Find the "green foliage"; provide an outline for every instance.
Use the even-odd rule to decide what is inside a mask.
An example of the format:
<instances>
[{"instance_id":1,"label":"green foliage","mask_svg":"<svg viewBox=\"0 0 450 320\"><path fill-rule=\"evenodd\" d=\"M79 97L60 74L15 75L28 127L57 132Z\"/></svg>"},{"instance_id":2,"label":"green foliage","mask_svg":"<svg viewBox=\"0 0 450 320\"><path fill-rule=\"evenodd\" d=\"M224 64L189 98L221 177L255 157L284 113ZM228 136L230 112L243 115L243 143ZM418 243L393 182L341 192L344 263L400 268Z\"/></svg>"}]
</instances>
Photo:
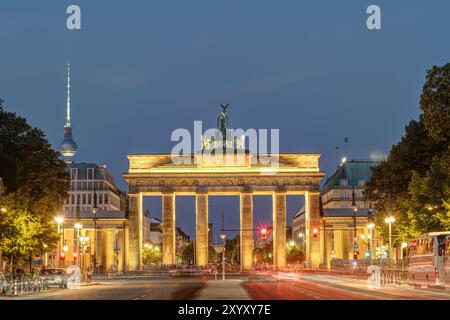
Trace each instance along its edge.
<instances>
[{"instance_id":1,"label":"green foliage","mask_svg":"<svg viewBox=\"0 0 450 320\"><path fill-rule=\"evenodd\" d=\"M424 86L420 101L420 107L424 115L424 123L429 133L430 137L439 142L450 143L450 63L449 63L441 67L433 66L431 70L428 71L426 84Z\"/></svg>"},{"instance_id":2,"label":"green foliage","mask_svg":"<svg viewBox=\"0 0 450 320\"><path fill-rule=\"evenodd\" d=\"M144 248L143 251L142 255L143 263L146 265L152 264L154 263L161 262L162 257L162 253L161 250L155 250L155 247L149 248L151 247L147 248Z\"/></svg>"},{"instance_id":3,"label":"green foliage","mask_svg":"<svg viewBox=\"0 0 450 320\"><path fill-rule=\"evenodd\" d=\"M449 196L450 176L450 63L440 68L435 66L428 73L421 97L420 106L423 112L418 121L413 120L406 126L405 135L398 144L393 146L387 159L378 166L372 169L372 178L364 193L365 201L376 202L377 216L377 226L381 236L387 240L387 226L384 222L384 218L391 212L396 218L393 234L399 234L402 239L407 239L431 231L448 230L450 226Z\"/></svg>"},{"instance_id":4,"label":"green foliage","mask_svg":"<svg viewBox=\"0 0 450 320\"><path fill-rule=\"evenodd\" d=\"M239 264L239 249L240 237L238 236L233 237L235 238L230 239L226 239L225 244L225 249L226 259L228 263L235 264L235 265Z\"/></svg>"},{"instance_id":5,"label":"green foliage","mask_svg":"<svg viewBox=\"0 0 450 320\"><path fill-rule=\"evenodd\" d=\"M286 257L287 263L292 264L301 263L305 260L305 256L303 251L300 245L294 242L294 246L288 245L286 251Z\"/></svg>"},{"instance_id":6,"label":"green foliage","mask_svg":"<svg viewBox=\"0 0 450 320\"><path fill-rule=\"evenodd\" d=\"M5 256L14 257L16 261L25 256L41 254L44 250L44 244L50 248L55 247L57 240L56 230L53 219L56 211L60 208L69 188L69 181L65 163L58 159L59 154L53 150L40 129L30 127L24 118L18 116L14 113L7 112L0 106L0 172L5 188L5 196L0 199L0 207L7 209L0 211L0 250Z\"/></svg>"},{"instance_id":7,"label":"green foliage","mask_svg":"<svg viewBox=\"0 0 450 320\"><path fill-rule=\"evenodd\" d=\"M191 242L189 244L185 246L181 256L182 263L185 264L189 264L194 263L194 244L195 243Z\"/></svg>"}]
</instances>

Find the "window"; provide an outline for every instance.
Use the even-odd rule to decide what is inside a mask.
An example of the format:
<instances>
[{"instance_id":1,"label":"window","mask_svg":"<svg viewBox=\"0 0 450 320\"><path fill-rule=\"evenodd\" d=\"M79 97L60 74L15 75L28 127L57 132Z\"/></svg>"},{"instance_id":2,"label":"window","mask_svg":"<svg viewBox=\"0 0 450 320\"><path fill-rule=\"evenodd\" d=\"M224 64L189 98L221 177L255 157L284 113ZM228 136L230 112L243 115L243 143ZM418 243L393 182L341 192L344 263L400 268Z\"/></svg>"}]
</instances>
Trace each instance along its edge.
<instances>
[{"instance_id":1,"label":"window","mask_svg":"<svg viewBox=\"0 0 450 320\"><path fill-rule=\"evenodd\" d=\"M71 198L70 204L75 204L75 198L73 194L72 193Z\"/></svg>"},{"instance_id":2,"label":"window","mask_svg":"<svg viewBox=\"0 0 450 320\"><path fill-rule=\"evenodd\" d=\"M82 204L86 204L86 194L83 194L82 197Z\"/></svg>"},{"instance_id":3,"label":"window","mask_svg":"<svg viewBox=\"0 0 450 320\"><path fill-rule=\"evenodd\" d=\"M92 204L92 195L90 194L88 194L88 200L87 204Z\"/></svg>"},{"instance_id":4,"label":"window","mask_svg":"<svg viewBox=\"0 0 450 320\"><path fill-rule=\"evenodd\" d=\"M340 179L340 186L344 187L348 186L348 180L346 179Z\"/></svg>"},{"instance_id":5,"label":"window","mask_svg":"<svg viewBox=\"0 0 450 320\"><path fill-rule=\"evenodd\" d=\"M93 180L94 178L94 168L88 168L87 171L87 179L89 180Z\"/></svg>"},{"instance_id":6,"label":"window","mask_svg":"<svg viewBox=\"0 0 450 320\"><path fill-rule=\"evenodd\" d=\"M83 190L87 190L87 183L85 180L83 183Z\"/></svg>"},{"instance_id":7,"label":"window","mask_svg":"<svg viewBox=\"0 0 450 320\"><path fill-rule=\"evenodd\" d=\"M80 204L81 203L80 198L80 194L77 194L77 200L76 204Z\"/></svg>"},{"instance_id":8,"label":"window","mask_svg":"<svg viewBox=\"0 0 450 320\"><path fill-rule=\"evenodd\" d=\"M99 204L103 204L103 196L104 195L100 194L98 196L98 202Z\"/></svg>"},{"instance_id":9,"label":"window","mask_svg":"<svg viewBox=\"0 0 450 320\"><path fill-rule=\"evenodd\" d=\"M71 176L71 180L77 180L78 178L78 169L76 168L71 168L70 175Z\"/></svg>"},{"instance_id":10,"label":"window","mask_svg":"<svg viewBox=\"0 0 450 320\"><path fill-rule=\"evenodd\" d=\"M363 187L365 186L366 181L362 179L363 180L358 180L358 186Z\"/></svg>"},{"instance_id":11,"label":"window","mask_svg":"<svg viewBox=\"0 0 450 320\"><path fill-rule=\"evenodd\" d=\"M104 204L108 204L108 194L104 194Z\"/></svg>"},{"instance_id":12,"label":"window","mask_svg":"<svg viewBox=\"0 0 450 320\"><path fill-rule=\"evenodd\" d=\"M92 190L92 182L90 182L92 181L88 182L88 190Z\"/></svg>"}]
</instances>

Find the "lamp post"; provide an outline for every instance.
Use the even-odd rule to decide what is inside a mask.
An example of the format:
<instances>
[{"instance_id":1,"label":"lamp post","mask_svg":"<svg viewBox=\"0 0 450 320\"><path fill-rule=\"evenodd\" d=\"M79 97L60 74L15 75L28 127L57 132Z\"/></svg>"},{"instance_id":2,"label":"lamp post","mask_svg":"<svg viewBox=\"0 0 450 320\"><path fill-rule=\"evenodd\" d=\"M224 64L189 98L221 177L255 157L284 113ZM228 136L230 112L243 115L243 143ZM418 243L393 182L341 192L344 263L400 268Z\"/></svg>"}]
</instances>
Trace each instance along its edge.
<instances>
[{"instance_id":1,"label":"lamp post","mask_svg":"<svg viewBox=\"0 0 450 320\"><path fill-rule=\"evenodd\" d=\"M225 278L225 242L226 236L224 232L222 230L220 237L222 241L224 249L223 248L222 255L222 279L224 282Z\"/></svg>"},{"instance_id":2,"label":"lamp post","mask_svg":"<svg viewBox=\"0 0 450 320\"><path fill-rule=\"evenodd\" d=\"M63 225L64 219L62 216L58 216L54 218L54 219L57 224L58 240L58 266L60 269L61 265L61 229L61 225L62 223Z\"/></svg>"},{"instance_id":3,"label":"lamp post","mask_svg":"<svg viewBox=\"0 0 450 320\"><path fill-rule=\"evenodd\" d=\"M395 222L395 218L393 216L389 216L385 218L385 222L389 225L389 263L391 263L392 244L392 223Z\"/></svg>"},{"instance_id":4,"label":"lamp post","mask_svg":"<svg viewBox=\"0 0 450 320\"><path fill-rule=\"evenodd\" d=\"M97 209L98 211L97 202L97 196L95 188L95 182L94 185L94 189L93 200L94 204L93 208L94 218L94 245L93 260L93 264L94 274L96 274L97 266L97 257L96 259L97 251Z\"/></svg>"},{"instance_id":5,"label":"lamp post","mask_svg":"<svg viewBox=\"0 0 450 320\"><path fill-rule=\"evenodd\" d=\"M352 187L352 202L351 206L353 214L353 219L354 231L353 229L354 235L354 242L353 246L354 250L353 259L354 259L354 263L356 263L358 258L358 254L357 247L358 249L357 239L358 241L357 234L356 214L356 213L358 210L356 203L356 199L354 187Z\"/></svg>"},{"instance_id":6,"label":"lamp post","mask_svg":"<svg viewBox=\"0 0 450 320\"><path fill-rule=\"evenodd\" d=\"M83 237L79 237L80 244L83 256L83 260L82 265L83 275L85 275L86 269L86 261L85 259L86 245L89 240L89 237L85 236L81 236Z\"/></svg>"},{"instance_id":7,"label":"lamp post","mask_svg":"<svg viewBox=\"0 0 450 320\"><path fill-rule=\"evenodd\" d=\"M80 231L82 227L82 226L81 222L76 222L74 226L76 230L76 237L74 242L76 243L74 253L75 259L77 259L76 264L80 266L79 256L80 242Z\"/></svg>"},{"instance_id":8,"label":"lamp post","mask_svg":"<svg viewBox=\"0 0 450 320\"><path fill-rule=\"evenodd\" d=\"M371 203L370 202L369 206L367 214L368 214L368 219L367 228L369 229L369 233L368 238L369 236L368 246L368 250L370 254L370 258L369 260L371 264L372 262L372 241L373 233L372 233L375 226L374 219L372 214L373 212L373 208Z\"/></svg>"}]
</instances>

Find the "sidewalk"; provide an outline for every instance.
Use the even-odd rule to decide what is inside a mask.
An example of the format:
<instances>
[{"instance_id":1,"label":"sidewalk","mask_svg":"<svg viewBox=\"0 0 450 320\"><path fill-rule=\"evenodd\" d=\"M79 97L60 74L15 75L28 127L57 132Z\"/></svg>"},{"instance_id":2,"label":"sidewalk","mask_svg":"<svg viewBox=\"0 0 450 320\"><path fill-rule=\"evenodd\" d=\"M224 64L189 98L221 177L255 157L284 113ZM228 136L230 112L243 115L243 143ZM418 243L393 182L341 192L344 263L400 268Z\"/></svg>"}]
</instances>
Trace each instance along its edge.
<instances>
[{"instance_id":1,"label":"sidewalk","mask_svg":"<svg viewBox=\"0 0 450 320\"><path fill-rule=\"evenodd\" d=\"M244 288L241 286L242 280L236 279L232 279L223 281L221 280L212 280L207 282L205 288L201 292L197 299L202 300L251 300L251 298Z\"/></svg>"}]
</instances>

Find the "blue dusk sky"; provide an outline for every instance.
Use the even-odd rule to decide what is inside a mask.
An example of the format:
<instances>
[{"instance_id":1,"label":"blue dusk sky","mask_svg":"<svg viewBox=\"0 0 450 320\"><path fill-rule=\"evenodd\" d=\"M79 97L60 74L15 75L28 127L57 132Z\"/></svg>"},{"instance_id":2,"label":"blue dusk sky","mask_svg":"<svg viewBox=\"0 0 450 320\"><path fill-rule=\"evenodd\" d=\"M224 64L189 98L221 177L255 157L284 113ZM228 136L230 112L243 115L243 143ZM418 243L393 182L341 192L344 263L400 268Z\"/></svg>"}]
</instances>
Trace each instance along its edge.
<instances>
[{"instance_id":1,"label":"blue dusk sky","mask_svg":"<svg viewBox=\"0 0 450 320\"><path fill-rule=\"evenodd\" d=\"M175 144L169 138L175 128L193 129L193 120L202 120L205 128L214 127L220 103L229 103L230 126L236 128L280 128L280 152L316 152L321 154L320 166L329 176L337 166L335 147L339 145L349 158L368 159L375 154L386 154L403 134L405 124L419 115L418 103L426 72L432 65L442 65L450 61L450 0L371 1L357 0L326 1L218 0L50 1L1 0L0 5L0 95L7 109L27 118L30 124L44 130L51 144L57 148L63 137L66 94L66 63L72 63L72 126L79 149L76 162L107 163L119 186L126 191L127 185L120 174L127 171L127 154L169 152ZM238 197L213 197L210 201L210 221L214 223L216 235L221 211L225 212L226 228L238 228L239 206ZM194 197L177 199L177 224L194 236ZM271 225L271 197L256 197L255 202L255 221L257 225ZM81 30L69 31L66 27L66 9L72 3L81 7ZM366 9L371 3L381 7L381 30L368 30ZM145 203L155 217L161 217L160 199L146 199ZM288 197L289 218L302 204L302 197ZM349 137L348 149L344 145L344 137Z\"/></svg>"}]
</instances>

